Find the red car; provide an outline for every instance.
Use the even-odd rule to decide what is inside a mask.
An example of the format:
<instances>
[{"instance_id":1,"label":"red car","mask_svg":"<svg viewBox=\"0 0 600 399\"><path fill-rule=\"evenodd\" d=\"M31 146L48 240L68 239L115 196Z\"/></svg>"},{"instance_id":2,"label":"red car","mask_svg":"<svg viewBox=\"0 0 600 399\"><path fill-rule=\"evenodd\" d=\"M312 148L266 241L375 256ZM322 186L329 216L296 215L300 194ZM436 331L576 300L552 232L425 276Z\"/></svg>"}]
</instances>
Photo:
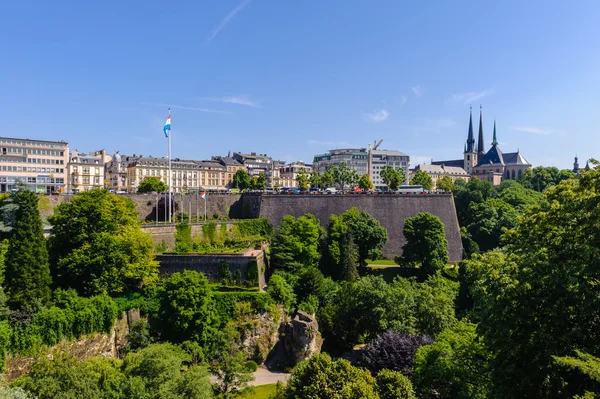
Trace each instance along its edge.
<instances>
[{"instance_id":1,"label":"red car","mask_svg":"<svg viewBox=\"0 0 600 399\"><path fill-rule=\"evenodd\" d=\"M352 188L351 192L356 194L358 193L362 193L363 191L362 189L358 187L353 187L355 188Z\"/></svg>"}]
</instances>

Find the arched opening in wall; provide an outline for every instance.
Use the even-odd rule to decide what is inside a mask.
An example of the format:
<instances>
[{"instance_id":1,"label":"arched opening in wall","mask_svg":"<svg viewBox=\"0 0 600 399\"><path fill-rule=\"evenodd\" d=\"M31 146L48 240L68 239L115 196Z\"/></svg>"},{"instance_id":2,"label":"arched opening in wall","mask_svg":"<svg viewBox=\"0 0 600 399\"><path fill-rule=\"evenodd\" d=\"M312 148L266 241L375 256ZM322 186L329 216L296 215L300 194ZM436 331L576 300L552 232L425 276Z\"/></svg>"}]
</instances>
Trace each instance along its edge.
<instances>
[{"instance_id":1,"label":"arched opening in wall","mask_svg":"<svg viewBox=\"0 0 600 399\"><path fill-rule=\"evenodd\" d=\"M520 170L519 169L518 174L519 180L522 176L522 170Z\"/></svg>"},{"instance_id":2,"label":"arched opening in wall","mask_svg":"<svg viewBox=\"0 0 600 399\"><path fill-rule=\"evenodd\" d=\"M512 170L512 179L515 179L515 170Z\"/></svg>"},{"instance_id":3,"label":"arched opening in wall","mask_svg":"<svg viewBox=\"0 0 600 399\"><path fill-rule=\"evenodd\" d=\"M506 170L506 179L510 179L510 171Z\"/></svg>"}]
</instances>

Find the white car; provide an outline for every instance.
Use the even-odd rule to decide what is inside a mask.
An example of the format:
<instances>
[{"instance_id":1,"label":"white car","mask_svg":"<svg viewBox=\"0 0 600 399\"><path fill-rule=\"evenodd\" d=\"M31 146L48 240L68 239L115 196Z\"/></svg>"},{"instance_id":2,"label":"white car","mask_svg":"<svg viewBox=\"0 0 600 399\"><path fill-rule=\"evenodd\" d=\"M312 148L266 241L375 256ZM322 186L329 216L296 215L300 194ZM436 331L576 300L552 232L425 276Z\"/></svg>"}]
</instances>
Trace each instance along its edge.
<instances>
[{"instance_id":1,"label":"white car","mask_svg":"<svg viewBox=\"0 0 600 399\"><path fill-rule=\"evenodd\" d=\"M325 191L326 194L333 194L337 193L337 190L335 188L331 187L332 188L326 188Z\"/></svg>"}]
</instances>

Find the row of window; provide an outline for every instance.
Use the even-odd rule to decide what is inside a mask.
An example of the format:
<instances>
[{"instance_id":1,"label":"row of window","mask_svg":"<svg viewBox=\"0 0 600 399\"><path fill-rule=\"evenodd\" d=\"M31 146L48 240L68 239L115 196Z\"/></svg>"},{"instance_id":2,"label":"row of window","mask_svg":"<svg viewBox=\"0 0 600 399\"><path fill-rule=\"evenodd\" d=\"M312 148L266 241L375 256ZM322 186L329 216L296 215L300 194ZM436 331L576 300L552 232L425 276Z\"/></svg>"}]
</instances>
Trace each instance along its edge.
<instances>
[{"instance_id":1,"label":"row of window","mask_svg":"<svg viewBox=\"0 0 600 399\"><path fill-rule=\"evenodd\" d=\"M28 167L14 166L10 166L2 165L1 169L2 171L25 172L51 173L64 173L64 169L62 168L54 168Z\"/></svg>"},{"instance_id":2,"label":"row of window","mask_svg":"<svg viewBox=\"0 0 600 399\"><path fill-rule=\"evenodd\" d=\"M0 157L0 161L5 162L23 163L46 164L59 164L63 165L64 164L64 160L60 159L48 159L44 158L40 159L36 158L18 158L4 157Z\"/></svg>"},{"instance_id":3,"label":"row of window","mask_svg":"<svg viewBox=\"0 0 600 399\"><path fill-rule=\"evenodd\" d=\"M49 147L50 148L64 148L66 145L66 143L63 144L55 143L40 142L32 141L11 140L7 139L2 139L1 138L0 143L5 144L9 144L27 146Z\"/></svg>"},{"instance_id":4,"label":"row of window","mask_svg":"<svg viewBox=\"0 0 600 399\"><path fill-rule=\"evenodd\" d=\"M0 183L13 183L20 182L34 184L64 184L64 178L42 177L30 177L24 178L26 177L6 176L0 176Z\"/></svg>"},{"instance_id":5,"label":"row of window","mask_svg":"<svg viewBox=\"0 0 600 399\"><path fill-rule=\"evenodd\" d=\"M64 151L51 150L33 149L16 148L10 147L2 147L1 151L3 155L14 153L12 154L23 154L36 155L59 156L64 156Z\"/></svg>"},{"instance_id":6,"label":"row of window","mask_svg":"<svg viewBox=\"0 0 600 399\"><path fill-rule=\"evenodd\" d=\"M95 172L96 175L101 175L100 168L99 168L79 167L75 166L76 167L72 167L72 171L75 172L80 172L84 174L90 174L90 170L94 172Z\"/></svg>"},{"instance_id":7,"label":"row of window","mask_svg":"<svg viewBox=\"0 0 600 399\"><path fill-rule=\"evenodd\" d=\"M72 180L70 181L74 184L79 184L77 183L81 182L84 184L90 184L91 181L92 183L96 185L100 185L101 184L100 177L96 176L92 178L89 177L91 176L83 176L80 180L79 176L72 176Z\"/></svg>"}]
</instances>

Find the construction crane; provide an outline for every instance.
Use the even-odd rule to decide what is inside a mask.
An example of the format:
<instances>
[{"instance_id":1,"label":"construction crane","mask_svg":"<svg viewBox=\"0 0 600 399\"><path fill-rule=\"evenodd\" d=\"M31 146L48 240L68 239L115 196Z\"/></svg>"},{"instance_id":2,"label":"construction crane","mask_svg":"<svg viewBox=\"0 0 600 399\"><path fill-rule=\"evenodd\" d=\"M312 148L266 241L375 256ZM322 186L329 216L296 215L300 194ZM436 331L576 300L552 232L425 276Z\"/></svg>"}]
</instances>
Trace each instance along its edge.
<instances>
[{"instance_id":1,"label":"construction crane","mask_svg":"<svg viewBox=\"0 0 600 399\"><path fill-rule=\"evenodd\" d=\"M376 150L381 144L383 140L382 138L379 142L376 142L378 143L374 145L373 150Z\"/></svg>"},{"instance_id":2,"label":"construction crane","mask_svg":"<svg viewBox=\"0 0 600 399\"><path fill-rule=\"evenodd\" d=\"M383 140L382 138L379 142L375 143L375 141L374 140L374 145L372 149L370 143L369 144L368 154L367 165L367 173L372 180L373 167L372 169L372 150L376 150L381 144Z\"/></svg>"}]
</instances>

